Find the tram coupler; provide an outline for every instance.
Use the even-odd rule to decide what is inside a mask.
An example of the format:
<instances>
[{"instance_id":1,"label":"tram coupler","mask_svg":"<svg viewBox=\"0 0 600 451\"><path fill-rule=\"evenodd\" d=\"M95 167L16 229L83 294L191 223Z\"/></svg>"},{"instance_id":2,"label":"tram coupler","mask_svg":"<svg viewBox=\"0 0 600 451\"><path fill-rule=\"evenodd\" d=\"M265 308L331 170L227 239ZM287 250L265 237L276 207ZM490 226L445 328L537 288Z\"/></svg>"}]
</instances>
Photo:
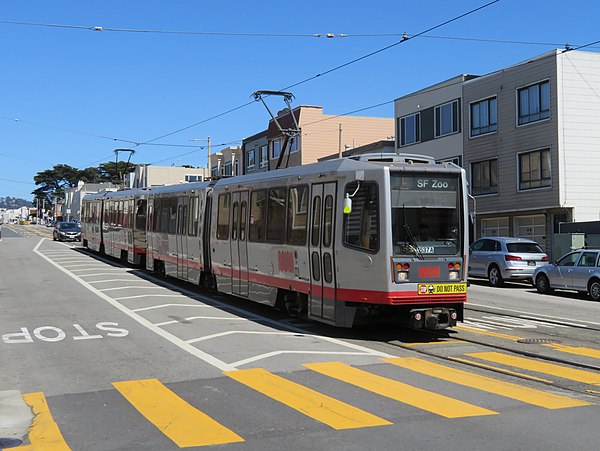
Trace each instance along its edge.
<instances>
[{"instance_id":1,"label":"tram coupler","mask_svg":"<svg viewBox=\"0 0 600 451\"><path fill-rule=\"evenodd\" d=\"M410 327L418 329L437 330L443 329L457 325L457 318L458 316L456 310L452 308L444 308L434 307L436 308L410 309L409 323Z\"/></svg>"}]
</instances>

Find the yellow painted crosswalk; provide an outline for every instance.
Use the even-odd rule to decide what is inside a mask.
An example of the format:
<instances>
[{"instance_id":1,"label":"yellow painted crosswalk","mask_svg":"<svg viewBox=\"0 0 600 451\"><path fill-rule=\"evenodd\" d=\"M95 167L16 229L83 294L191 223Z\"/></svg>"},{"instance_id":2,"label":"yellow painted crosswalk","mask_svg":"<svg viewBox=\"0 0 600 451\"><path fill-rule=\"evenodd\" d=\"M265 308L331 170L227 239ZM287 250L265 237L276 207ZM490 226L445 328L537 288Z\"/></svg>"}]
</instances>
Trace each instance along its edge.
<instances>
[{"instance_id":1,"label":"yellow painted crosswalk","mask_svg":"<svg viewBox=\"0 0 600 451\"><path fill-rule=\"evenodd\" d=\"M385 358L384 361L400 367L457 384L477 389L549 409L557 409L590 405L590 403L567 397L497 380L487 377L452 368L448 366L430 362L417 358Z\"/></svg>"},{"instance_id":2,"label":"yellow painted crosswalk","mask_svg":"<svg viewBox=\"0 0 600 451\"><path fill-rule=\"evenodd\" d=\"M470 357L492 362L506 365L522 369L550 375L561 378L589 384L600 384L600 374L594 372L567 367L560 365L530 359L496 352L481 352L466 354Z\"/></svg>"},{"instance_id":3,"label":"yellow painted crosswalk","mask_svg":"<svg viewBox=\"0 0 600 451\"><path fill-rule=\"evenodd\" d=\"M227 372L224 374L314 419L330 426L335 429L345 429L387 425L391 424L390 422L357 408L273 374L263 369L251 369Z\"/></svg>"},{"instance_id":4,"label":"yellow painted crosswalk","mask_svg":"<svg viewBox=\"0 0 600 451\"><path fill-rule=\"evenodd\" d=\"M113 383L113 385L135 408L164 434L180 447L187 447L244 442L243 438L194 407L189 404L166 387L156 379L147 379Z\"/></svg>"},{"instance_id":5,"label":"yellow painted crosswalk","mask_svg":"<svg viewBox=\"0 0 600 451\"><path fill-rule=\"evenodd\" d=\"M447 382L453 386L461 386L510 399L539 408L550 409L578 408L591 405L588 399L518 384L456 368L457 364L465 362L472 366L478 365L481 372L491 369L549 384L549 380L526 374L525 371L591 384L600 384L600 373L497 352L477 352L458 357L448 357L453 363L441 363L418 357L383 358L381 365L369 367L369 371L338 362L306 363L305 367L313 372L304 374L309 377L318 373L341 383L353 392L353 396L364 391L449 419L497 415L503 413L449 396L445 393L457 391L438 388L436 393L401 381L408 371ZM235 431L241 424L222 424L210 416L210 406L193 406L157 379L146 379L116 382L112 385L148 422L180 448L245 442L244 438ZM253 390L305 416L310 421L326 425L336 430L389 426L393 423L379 415L383 412L368 412L316 390L260 368L229 371L224 373L228 378L241 384L236 390ZM44 394L40 392L24 395L25 401L36 414L28 436L29 444L14 449L21 451L47 450L52 451L67 451L71 449L54 420ZM594 350L565 347L564 352L575 352L594 357ZM486 396L481 398L487 407L494 399ZM260 405L260 409L268 413L268 406ZM424 378L418 381L425 385L428 379ZM387 377L379 375L384 368ZM519 374L512 369L526 370ZM469 400L476 399L469 393ZM497 367L489 366L490 361Z\"/></svg>"},{"instance_id":6,"label":"yellow painted crosswalk","mask_svg":"<svg viewBox=\"0 0 600 451\"><path fill-rule=\"evenodd\" d=\"M404 383L361 370L339 362L327 362L323 363L304 364L307 368L383 396L439 415L448 418L457 418L498 414L493 411L442 395L415 387Z\"/></svg>"}]
</instances>

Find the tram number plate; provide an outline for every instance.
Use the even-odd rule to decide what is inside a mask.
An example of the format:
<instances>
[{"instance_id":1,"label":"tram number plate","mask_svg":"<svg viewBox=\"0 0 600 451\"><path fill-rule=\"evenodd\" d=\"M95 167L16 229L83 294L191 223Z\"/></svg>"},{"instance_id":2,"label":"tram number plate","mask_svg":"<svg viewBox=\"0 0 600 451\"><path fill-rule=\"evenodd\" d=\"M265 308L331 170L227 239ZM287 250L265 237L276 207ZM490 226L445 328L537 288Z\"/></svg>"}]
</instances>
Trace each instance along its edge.
<instances>
[{"instance_id":1,"label":"tram number plate","mask_svg":"<svg viewBox=\"0 0 600 451\"><path fill-rule=\"evenodd\" d=\"M456 294L462 294L466 293L466 283L460 283L456 284L418 284L418 295L433 295Z\"/></svg>"}]
</instances>

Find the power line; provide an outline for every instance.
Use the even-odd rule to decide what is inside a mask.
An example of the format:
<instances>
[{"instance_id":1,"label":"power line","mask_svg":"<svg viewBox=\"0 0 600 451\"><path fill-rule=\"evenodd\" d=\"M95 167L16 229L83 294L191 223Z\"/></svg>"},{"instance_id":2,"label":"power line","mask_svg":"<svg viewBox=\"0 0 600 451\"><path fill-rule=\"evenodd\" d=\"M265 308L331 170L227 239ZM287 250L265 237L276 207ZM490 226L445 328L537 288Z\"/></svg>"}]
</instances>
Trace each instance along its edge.
<instances>
[{"instance_id":1,"label":"power line","mask_svg":"<svg viewBox=\"0 0 600 451\"><path fill-rule=\"evenodd\" d=\"M429 32L479 11L492 5L499 2L501 0L494 0L483 5L466 12L425 30L412 36L405 36L402 40L390 45L384 47L352 60L325 71L283 88L279 91L286 91L292 88L308 82L353 64L390 49L398 45L422 36ZM243 108L253 103L252 101L244 104L190 125L139 144L144 145L172 135L225 115Z\"/></svg>"},{"instance_id":2,"label":"power line","mask_svg":"<svg viewBox=\"0 0 600 451\"><path fill-rule=\"evenodd\" d=\"M196 148L196 150L189 152L177 155L167 158L148 163L152 165L166 161L169 161L198 152L202 150L207 149L208 146L201 146ZM219 147L223 147L231 145L237 143L241 142L243 140L234 140L236 141L225 142L227 143L214 144L211 146L212 148Z\"/></svg>"},{"instance_id":3,"label":"power line","mask_svg":"<svg viewBox=\"0 0 600 451\"><path fill-rule=\"evenodd\" d=\"M4 181L14 183L18 183L31 185L35 185L35 183L30 182L26 182L15 180L8 179L2 178L0 178L0 181Z\"/></svg>"}]
</instances>

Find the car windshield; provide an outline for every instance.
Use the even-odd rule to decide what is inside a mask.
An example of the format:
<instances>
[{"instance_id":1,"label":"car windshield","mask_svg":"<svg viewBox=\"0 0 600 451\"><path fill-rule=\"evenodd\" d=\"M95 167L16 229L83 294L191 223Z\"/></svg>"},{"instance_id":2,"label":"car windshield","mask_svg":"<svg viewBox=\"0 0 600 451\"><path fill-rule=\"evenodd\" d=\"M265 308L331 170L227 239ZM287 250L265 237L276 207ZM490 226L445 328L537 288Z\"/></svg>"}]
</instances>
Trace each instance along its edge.
<instances>
[{"instance_id":1,"label":"car windshield","mask_svg":"<svg viewBox=\"0 0 600 451\"><path fill-rule=\"evenodd\" d=\"M507 243L507 251L515 253L545 253L537 243L524 243L520 242L518 243Z\"/></svg>"},{"instance_id":2,"label":"car windshield","mask_svg":"<svg viewBox=\"0 0 600 451\"><path fill-rule=\"evenodd\" d=\"M75 223L62 223L59 225L59 229L65 231L79 231L80 229L79 225L78 225Z\"/></svg>"}]
</instances>

